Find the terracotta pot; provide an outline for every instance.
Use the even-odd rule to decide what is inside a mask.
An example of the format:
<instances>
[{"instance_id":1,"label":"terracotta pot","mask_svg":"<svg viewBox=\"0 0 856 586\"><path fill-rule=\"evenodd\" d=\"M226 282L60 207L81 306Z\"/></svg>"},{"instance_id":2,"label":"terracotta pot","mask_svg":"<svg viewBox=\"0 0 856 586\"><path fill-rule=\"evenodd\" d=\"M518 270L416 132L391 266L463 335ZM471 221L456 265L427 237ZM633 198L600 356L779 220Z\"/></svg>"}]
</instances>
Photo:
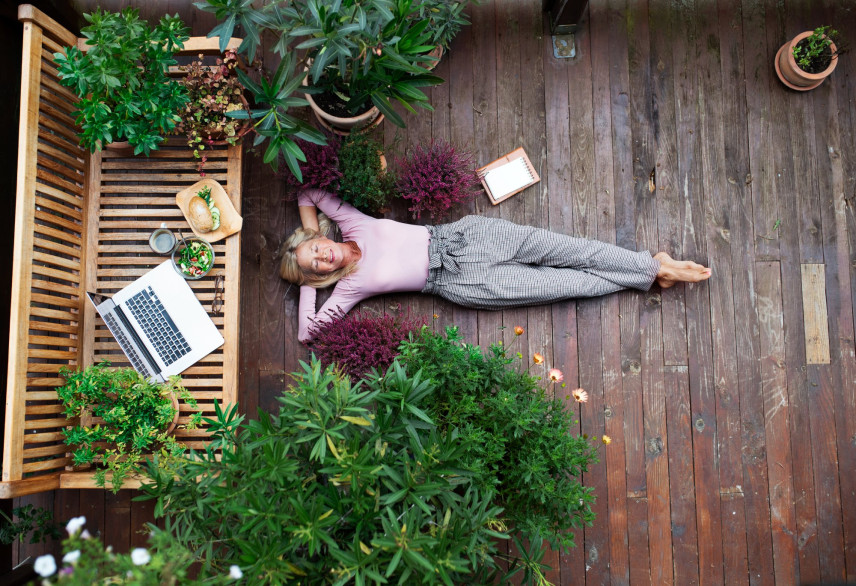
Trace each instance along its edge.
<instances>
[{"instance_id":1,"label":"terracotta pot","mask_svg":"<svg viewBox=\"0 0 856 586\"><path fill-rule=\"evenodd\" d=\"M775 61L775 69L779 78L787 87L799 91L807 91L818 87L833 71L837 65L836 47L833 42L829 47L833 55L829 66L823 72L814 74L806 72L799 68L793 54L794 47L802 40L812 35L814 31L806 31L798 35L781 47L777 53Z\"/></svg>"},{"instance_id":2,"label":"terracotta pot","mask_svg":"<svg viewBox=\"0 0 856 586\"><path fill-rule=\"evenodd\" d=\"M130 145L129 141L117 141L109 143L106 147L109 151L117 155L122 156L134 156L134 147Z\"/></svg>"},{"instance_id":3,"label":"terracotta pot","mask_svg":"<svg viewBox=\"0 0 856 586\"><path fill-rule=\"evenodd\" d=\"M384 117L380 112L377 107L373 107L363 114L353 117L339 117L329 114L319 107L310 94L306 94L305 97L320 124L326 129L339 135L346 136L350 134L353 129L364 129L373 128L380 124Z\"/></svg>"},{"instance_id":4,"label":"terracotta pot","mask_svg":"<svg viewBox=\"0 0 856 586\"><path fill-rule=\"evenodd\" d=\"M430 71L434 70L437 67L445 52L445 51L442 45L437 45L433 50L428 53L428 56L435 58L437 60L427 63L424 67Z\"/></svg>"}]
</instances>

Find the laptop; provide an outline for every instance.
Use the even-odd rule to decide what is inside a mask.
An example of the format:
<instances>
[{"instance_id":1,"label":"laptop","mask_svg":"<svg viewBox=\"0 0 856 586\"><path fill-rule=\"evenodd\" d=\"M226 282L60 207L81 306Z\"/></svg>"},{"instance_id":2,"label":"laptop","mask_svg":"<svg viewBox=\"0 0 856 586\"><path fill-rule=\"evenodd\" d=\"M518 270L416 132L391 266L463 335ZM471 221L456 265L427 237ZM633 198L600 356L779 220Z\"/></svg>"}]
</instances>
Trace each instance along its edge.
<instances>
[{"instance_id":1,"label":"laptop","mask_svg":"<svg viewBox=\"0 0 856 586\"><path fill-rule=\"evenodd\" d=\"M224 343L223 338L183 277L179 276L169 259L110 297L87 292L89 298L133 366L138 372L152 380L164 383L170 376L179 374Z\"/></svg>"}]
</instances>

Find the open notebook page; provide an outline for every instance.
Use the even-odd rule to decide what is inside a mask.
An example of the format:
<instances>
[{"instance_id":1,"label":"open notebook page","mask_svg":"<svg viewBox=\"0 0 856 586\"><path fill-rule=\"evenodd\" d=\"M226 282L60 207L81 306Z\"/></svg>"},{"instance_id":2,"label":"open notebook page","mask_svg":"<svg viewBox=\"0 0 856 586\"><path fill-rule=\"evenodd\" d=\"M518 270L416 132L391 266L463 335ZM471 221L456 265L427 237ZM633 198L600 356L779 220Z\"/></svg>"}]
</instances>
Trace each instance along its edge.
<instances>
[{"instance_id":1,"label":"open notebook page","mask_svg":"<svg viewBox=\"0 0 856 586\"><path fill-rule=\"evenodd\" d=\"M488 187L493 198L498 199L527 185L533 181L533 177L523 158L517 158L504 165L491 170L484 176L484 180Z\"/></svg>"}]
</instances>

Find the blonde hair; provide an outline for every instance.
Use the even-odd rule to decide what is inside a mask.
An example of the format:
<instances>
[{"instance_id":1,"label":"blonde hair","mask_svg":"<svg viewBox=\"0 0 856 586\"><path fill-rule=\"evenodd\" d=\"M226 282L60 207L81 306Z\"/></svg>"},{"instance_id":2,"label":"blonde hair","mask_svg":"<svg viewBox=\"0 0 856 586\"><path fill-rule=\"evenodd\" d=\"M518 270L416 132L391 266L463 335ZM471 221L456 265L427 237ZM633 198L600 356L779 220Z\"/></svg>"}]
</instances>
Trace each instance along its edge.
<instances>
[{"instance_id":1,"label":"blonde hair","mask_svg":"<svg viewBox=\"0 0 856 586\"><path fill-rule=\"evenodd\" d=\"M288 282L299 285L307 285L314 288L324 288L334 284L341 279L357 270L356 261L331 273L323 274L317 274L299 267L296 253L299 246L305 242L326 236L332 229L334 224L324 213L318 214L319 230L315 230L307 228L298 228L287 238L280 249L281 260L280 269L280 276Z\"/></svg>"}]
</instances>

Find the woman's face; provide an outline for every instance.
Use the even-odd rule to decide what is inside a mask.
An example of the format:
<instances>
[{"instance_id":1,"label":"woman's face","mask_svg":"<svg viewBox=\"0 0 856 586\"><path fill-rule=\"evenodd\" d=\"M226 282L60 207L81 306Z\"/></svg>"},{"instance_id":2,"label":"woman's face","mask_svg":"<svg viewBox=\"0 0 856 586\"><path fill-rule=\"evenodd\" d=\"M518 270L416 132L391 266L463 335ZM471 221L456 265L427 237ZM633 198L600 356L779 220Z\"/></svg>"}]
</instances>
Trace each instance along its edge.
<instances>
[{"instance_id":1,"label":"woman's face","mask_svg":"<svg viewBox=\"0 0 856 586\"><path fill-rule=\"evenodd\" d=\"M305 272L313 273L317 275L326 275L347 265L345 258L348 251L343 244L335 242L323 237L302 242L297 248L295 252L299 267Z\"/></svg>"}]
</instances>

